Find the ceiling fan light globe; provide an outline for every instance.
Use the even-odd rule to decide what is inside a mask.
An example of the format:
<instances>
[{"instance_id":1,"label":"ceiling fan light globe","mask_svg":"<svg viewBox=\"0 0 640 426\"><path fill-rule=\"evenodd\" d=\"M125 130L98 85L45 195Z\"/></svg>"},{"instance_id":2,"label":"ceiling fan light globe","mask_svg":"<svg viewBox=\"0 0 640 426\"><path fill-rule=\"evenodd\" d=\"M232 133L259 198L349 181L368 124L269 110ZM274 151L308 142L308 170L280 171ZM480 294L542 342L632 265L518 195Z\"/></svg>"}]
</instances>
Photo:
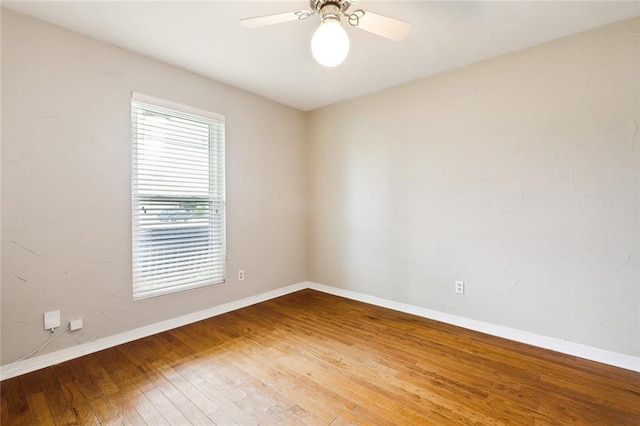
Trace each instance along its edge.
<instances>
[{"instance_id":1,"label":"ceiling fan light globe","mask_svg":"<svg viewBox=\"0 0 640 426\"><path fill-rule=\"evenodd\" d=\"M348 55L350 44L347 33L340 23L337 19L326 19L315 32L311 41L311 46L312 54L315 60L322 65L328 67L333 67L342 63Z\"/></svg>"}]
</instances>

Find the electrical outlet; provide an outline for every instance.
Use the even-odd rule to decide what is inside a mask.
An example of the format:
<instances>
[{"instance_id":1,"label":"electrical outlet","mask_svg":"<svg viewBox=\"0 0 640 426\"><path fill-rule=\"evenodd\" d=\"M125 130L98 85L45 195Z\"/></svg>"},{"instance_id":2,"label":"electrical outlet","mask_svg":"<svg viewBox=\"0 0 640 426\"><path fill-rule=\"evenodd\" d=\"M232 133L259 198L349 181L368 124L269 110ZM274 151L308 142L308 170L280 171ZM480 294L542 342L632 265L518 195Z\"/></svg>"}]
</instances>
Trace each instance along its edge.
<instances>
[{"instance_id":1,"label":"electrical outlet","mask_svg":"<svg viewBox=\"0 0 640 426\"><path fill-rule=\"evenodd\" d=\"M244 270L239 270L238 273L238 281L243 281L245 277L244 272Z\"/></svg>"},{"instance_id":2,"label":"electrical outlet","mask_svg":"<svg viewBox=\"0 0 640 426\"><path fill-rule=\"evenodd\" d=\"M459 294L464 294L464 282L462 281L456 281L455 284L455 292Z\"/></svg>"},{"instance_id":3,"label":"electrical outlet","mask_svg":"<svg viewBox=\"0 0 640 426\"><path fill-rule=\"evenodd\" d=\"M74 331L83 328L83 322L82 318L78 318L80 319L71 320L69 325L70 331Z\"/></svg>"},{"instance_id":4,"label":"electrical outlet","mask_svg":"<svg viewBox=\"0 0 640 426\"><path fill-rule=\"evenodd\" d=\"M53 331L54 330L59 327L60 327L60 315L61 315L59 310L56 311L44 312L44 329Z\"/></svg>"}]
</instances>

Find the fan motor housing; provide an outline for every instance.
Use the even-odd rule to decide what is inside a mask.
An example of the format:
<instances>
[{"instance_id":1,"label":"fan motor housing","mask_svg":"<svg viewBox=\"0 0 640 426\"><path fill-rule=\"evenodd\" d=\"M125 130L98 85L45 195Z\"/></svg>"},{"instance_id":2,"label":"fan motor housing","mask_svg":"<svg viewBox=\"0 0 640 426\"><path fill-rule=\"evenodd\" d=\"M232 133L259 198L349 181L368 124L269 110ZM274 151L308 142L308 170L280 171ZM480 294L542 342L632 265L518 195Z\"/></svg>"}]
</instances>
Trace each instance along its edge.
<instances>
[{"instance_id":1,"label":"fan motor housing","mask_svg":"<svg viewBox=\"0 0 640 426\"><path fill-rule=\"evenodd\" d=\"M331 5L336 7L339 13L344 12L348 9L351 4L351 1L341 0L309 0L309 6L312 11L319 12L325 7Z\"/></svg>"}]
</instances>

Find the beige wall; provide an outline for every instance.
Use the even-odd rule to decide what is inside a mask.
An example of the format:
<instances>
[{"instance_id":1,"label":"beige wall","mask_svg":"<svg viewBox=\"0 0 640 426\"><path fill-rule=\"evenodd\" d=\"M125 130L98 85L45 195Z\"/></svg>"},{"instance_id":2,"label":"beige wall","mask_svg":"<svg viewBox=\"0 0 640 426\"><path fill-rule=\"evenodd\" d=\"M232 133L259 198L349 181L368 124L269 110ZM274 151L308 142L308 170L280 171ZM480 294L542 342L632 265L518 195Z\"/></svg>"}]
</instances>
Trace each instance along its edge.
<instances>
[{"instance_id":1,"label":"beige wall","mask_svg":"<svg viewBox=\"0 0 640 426\"><path fill-rule=\"evenodd\" d=\"M2 365L13 362L48 338L42 326L42 312L61 308L63 322L83 316L86 328L56 341L47 351L65 348L308 279L350 290L640 357L639 249L640 169L639 20L628 21L306 114L7 10L2 10L2 163L1 167L2 255ZM225 114L227 126L228 282L222 285L132 303L131 298L129 92L133 91ZM463 296L454 294L453 282L464 279L468 292ZM242 284L235 281L235 272L242 267L248 276Z\"/></svg>"},{"instance_id":2,"label":"beige wall","mask_svg":"<svg viewBox=\"0 0 640 426\"><path fill-rule=\"evenodd\" d=\"M325 284L625 354L640 357L639 246L639 132L640 20L634 19L319 110L310 113L311 211L309 250L310 280ZM465 281L466 295L454 293L454 280Z\"/></svg>"},{"instance_id":3,"label":"beige wall","mask_svg":"<svg viewBox=\"0 0 640 426\"><path fill-rule=\"evenodd\" d=\"M46 350L54 350L147 325L301 281L306 279L306 114L258 97L7 10L2 11L2 304L2 365L11 363L41 344L48 337L42 323L42 313L61 308L63 325L75 317L84 317L84 329L59 339ZM134 91L226 115L228 280L225 284L137 302L131 301L130 184L130 93ZM246 279L241 283L236 282L236 270L245 269Z\"/></svg>"}]
</instances>

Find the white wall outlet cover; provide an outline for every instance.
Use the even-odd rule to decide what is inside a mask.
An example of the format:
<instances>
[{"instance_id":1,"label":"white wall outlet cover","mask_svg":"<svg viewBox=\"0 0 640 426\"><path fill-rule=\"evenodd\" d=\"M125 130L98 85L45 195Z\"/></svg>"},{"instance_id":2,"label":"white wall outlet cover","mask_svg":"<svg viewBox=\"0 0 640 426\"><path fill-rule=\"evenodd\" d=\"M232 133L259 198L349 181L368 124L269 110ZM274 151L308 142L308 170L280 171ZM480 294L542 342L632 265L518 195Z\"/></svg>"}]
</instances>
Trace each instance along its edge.
<instances>
[{"instance_id":1,"label":"white wall outlet cover","mask_svg":"<svg viewBox=\"0 0 640 426\"><path fill-rule=\"evenodd\" d=\"M51 330L60 327L60 311L58 310L56 311L52 311L44 313L44 329L49 330Z\"/></svg>"},{"instance_id":2,"label":"white wall outlet cover","mask_svg":"<svg viewBox=\"0 0 640 426\"><path fill-rule=\"evenodd\" d=\"M75 319L70 321L70 331L74 331L83 328L83 319L81 318L77 319Z\"/></svg>"}]
</instances>

